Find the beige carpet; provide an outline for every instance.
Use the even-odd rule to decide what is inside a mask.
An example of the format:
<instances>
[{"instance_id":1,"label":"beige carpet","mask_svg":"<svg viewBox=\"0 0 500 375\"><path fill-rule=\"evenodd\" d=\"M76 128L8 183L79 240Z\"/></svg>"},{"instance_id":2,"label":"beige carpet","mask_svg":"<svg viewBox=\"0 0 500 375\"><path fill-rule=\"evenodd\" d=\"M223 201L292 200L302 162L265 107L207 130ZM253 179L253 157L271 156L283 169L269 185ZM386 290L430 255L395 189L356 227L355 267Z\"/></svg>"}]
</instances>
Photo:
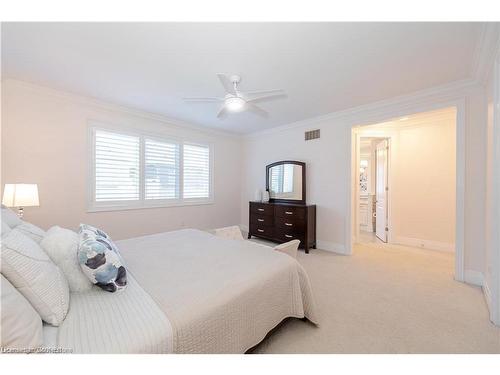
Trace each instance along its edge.
<instances>
[{"instance_id":1,"label":"beige carpet","mask_svg":"<svg viewBox=\"0 0 500 375\"><path fill-rule=\"evenodd\" d=\"M315 249L308 256L301 250L298 259L309 273L321 320L319 328L298 319L289 319L279 326L260 344L250 352L257 353L500 353L500 329L490 323L487 309L481 289L453 281L453 254L399 246L364 244L356 245L353 256L343 256Z\"/></svg>"}]
</instances>

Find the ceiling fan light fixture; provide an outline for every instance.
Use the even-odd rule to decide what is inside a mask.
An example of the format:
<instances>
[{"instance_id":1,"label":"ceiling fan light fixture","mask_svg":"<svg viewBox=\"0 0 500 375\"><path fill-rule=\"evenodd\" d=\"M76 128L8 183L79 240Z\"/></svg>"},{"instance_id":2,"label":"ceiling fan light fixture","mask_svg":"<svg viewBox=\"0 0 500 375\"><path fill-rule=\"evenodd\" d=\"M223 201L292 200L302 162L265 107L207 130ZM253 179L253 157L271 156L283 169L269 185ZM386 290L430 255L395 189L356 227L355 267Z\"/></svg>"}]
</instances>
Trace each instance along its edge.
<instances>
[{"instance_id":1,"label":"ceiling fan light fixture","mask_svg":"<svg viewBox=\"0 0 500 375\"><path fill-rule=\"evenodd\" d=\"M233 112L241 112L245 107L246 102L241 98L237 97L232 97L225 99L225 106L228 111Z\"/></svg>"},{"instance_id":2,"label":"ceiling fan light fixture","mask_svg":"<svg viewBox=\"0 0 500 375\"><path fill-rule=\"evenodd\" d=\"M285 96L284 90L280 89L267 90L249 91L245 92L239 91L237 87L241 79L239 76L231 76L229 77L219 72L217 75L226 93L224 97L202 97L184 98L185 101L189 103L210 103L217 102L222 103L216 118L223 119L227 113L234 113L248 111L263 117L267 117L269 113L255 103L271 99Z\"/></svg>"}]
</instances>

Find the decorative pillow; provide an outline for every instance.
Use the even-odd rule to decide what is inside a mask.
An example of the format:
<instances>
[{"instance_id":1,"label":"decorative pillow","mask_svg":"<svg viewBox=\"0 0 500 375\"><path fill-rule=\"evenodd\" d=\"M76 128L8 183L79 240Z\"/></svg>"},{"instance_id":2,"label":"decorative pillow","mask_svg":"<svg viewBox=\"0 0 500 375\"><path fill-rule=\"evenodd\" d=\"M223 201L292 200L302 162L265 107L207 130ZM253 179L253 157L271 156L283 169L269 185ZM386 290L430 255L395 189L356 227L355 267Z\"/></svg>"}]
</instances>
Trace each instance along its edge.
<instances>
[{"instance_id":1,"label":"decorative pillow","mask_svg":"<svg viewBox=\"0 0 500 375\"><path fill-rule=\"evenodd\" d=\"M6 221L4 222L12 229L21 224L22 222L18 215L8 208L6 206L2 205L1 207L2 221Z\"/></svg>"},{"instance_id":2,"label":"decorative pillow","mask_svg":"<svg viewBox=\"0 0 500 375\"><path fill-rule=\"evenodd\" d=\"M127 283L126 272L123 262L115 245L106 233L90 225L80 224L79 235L78 257L80 265L85 275L89 278L92 283L109 292L114 292L125 289Z\"/></svg>"},{"instance_id":3,"label":"decorative pillow","mask_svg":"<svg viewBox=\"0 0 500 375\"><path fill-rule=\"evenodd\" d=\"M1 266L1 272L31 304L45 322L57 326L63 321L67 313L69 305L69 290L67 282L62 272L50 259L37 243L16 229L12 229L8 234L2 237Z\"/></svg>"},{"instance_id":4,"label":"decorative pillow","mask_svg":"<svg viewBox=\"0 0 500 375\"><path fill-rule=\"evenodd\" d=\"M42 319L32 306L16 289L3 275L0 275L1 299L1 332L0 347L5 348L30 349L41 347L43 344Z\"/></svg>"},{"instance_id":5,"label":"decorative pillow","mask_svg":"<svg viewBox=\"0 0 500 375\"><path fill-rule=\"evenodd\" d=\"M15 229L20 231L35 241L35 242L40 243L41 241L44 237L46 232L44 231L40 228L30 223L25 221L21 221L21 222L22 223L15 227Z\"/></svg>"},{"instance_id":6,"label":"decorative pillow","mask_svg":"<svg viewBox=\"0 0 500 375\"><path fill-rule=\"evenodd\" d=\"M82 270L79 263L77 254L79 242L79 237L77 233L68 229L62 228L58 226L54 226L47 231L40 245L52 260L61 270L64 274L68 282L70 291L75 292L81 292L91 290L92 284Z\"/></svg>"}]
</instances>

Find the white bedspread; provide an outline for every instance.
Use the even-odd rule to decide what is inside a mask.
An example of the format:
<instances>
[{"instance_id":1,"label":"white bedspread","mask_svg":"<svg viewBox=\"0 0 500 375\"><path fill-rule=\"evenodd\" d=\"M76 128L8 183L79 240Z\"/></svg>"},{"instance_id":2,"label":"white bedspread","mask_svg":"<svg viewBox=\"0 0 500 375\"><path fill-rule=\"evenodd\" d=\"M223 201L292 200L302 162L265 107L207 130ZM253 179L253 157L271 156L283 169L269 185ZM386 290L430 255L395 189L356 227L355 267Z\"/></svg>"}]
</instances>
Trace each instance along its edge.
<instances>
[{"instance_id":1,"label":"white bedspread","mask_svg":"<svg viewBox=\"0 0 500 375\"><path fill-rule=\"evenodd\" d=\"M173 349L174 353L242 353L260 342L270 330L287 317L306 317L316 324L315 307L307 274L296 260L286 255L248 241L237 241L219 238L202 231L189 229L129 239L116 242L125 261L128 271L158 304L168 318L172 327Z\"/></svg>"},{"instance_id":2,"label":"white bedspread","mask_svg":"<svg viewBox=\"0 0 500 375\"><path fill-rule=\"evenodd\" d=\"M168 320L165 315L151 298L138 284L133 277L129 276L127 288L122 292L110 293L96 287L87 292L77 293L72 293L70 297L70 308L64 322L57 328L57 347L70 349L75 353L172 353L172 329ZM54 334L48 329L44 329L45 345L49 347L55 347Z\"/></svg>"}]
</instances>

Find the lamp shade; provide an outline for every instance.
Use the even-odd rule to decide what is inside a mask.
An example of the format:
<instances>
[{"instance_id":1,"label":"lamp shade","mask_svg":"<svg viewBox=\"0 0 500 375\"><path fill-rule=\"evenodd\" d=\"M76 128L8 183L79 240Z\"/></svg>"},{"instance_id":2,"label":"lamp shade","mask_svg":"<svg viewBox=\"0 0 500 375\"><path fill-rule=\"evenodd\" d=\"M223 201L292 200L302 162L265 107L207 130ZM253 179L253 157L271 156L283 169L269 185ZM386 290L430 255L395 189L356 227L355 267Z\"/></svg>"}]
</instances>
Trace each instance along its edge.
<instances>
[{"instance_id":1,"label":"lamp shade","mask_svg":"<svg viewBox=\"0 0 500 375\"><path fill-rule=\"evenodd\" d=\"M39 206L38 188L36 184L5 184L3 197L2 202L5 206L12 207L20 207Z\"/></svg>"}]
</instances>

